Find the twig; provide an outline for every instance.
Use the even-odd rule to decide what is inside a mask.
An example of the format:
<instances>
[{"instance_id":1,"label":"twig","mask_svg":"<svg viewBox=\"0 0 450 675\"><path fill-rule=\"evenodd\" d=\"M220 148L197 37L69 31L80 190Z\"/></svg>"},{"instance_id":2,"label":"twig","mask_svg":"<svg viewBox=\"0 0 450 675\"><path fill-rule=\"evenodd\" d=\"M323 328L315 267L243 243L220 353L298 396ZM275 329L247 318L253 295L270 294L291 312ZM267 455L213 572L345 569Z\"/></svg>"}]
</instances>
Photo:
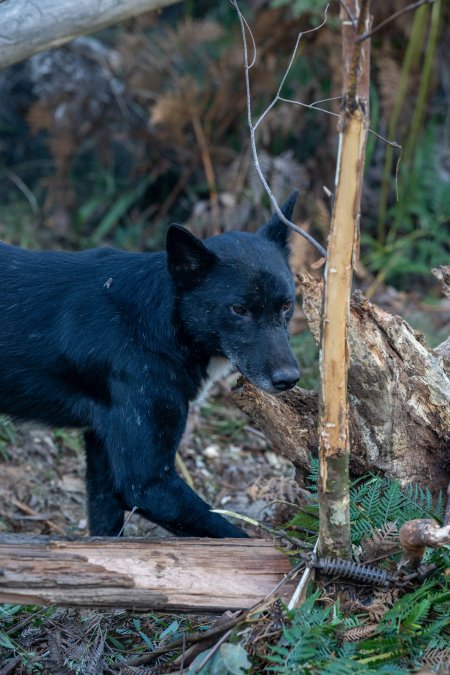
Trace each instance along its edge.
<instances>
[{"instance_id":1,"label":"twig","mask_svg":"<svg viewBox=\"0 0 450 675\"><path fill-rule=\"evenodd\" d=\"M23 512L33 517L37 517L41 518L40 514L21 501L14 498L12 498L11 501L15 506ZM43 522L51 529L60 534L65 536L66 532L58 525L52 521L42 517Z\"/></svg>"},{"instance_id":2,"label":"twig","mask_svg":"<svg viewBox=\"0 0 450 675\"><path fill-rule=\"evenodd\" d=\"M230 629L223 635L221 637L211 649L203 660L199 665L193 672L196 673L201 673L203 669L206 665L209 662L220 647L228 638L231 634L232 630Z\"/></svg>"},{"instance_id":3,"label":"twig","mask_svg":"<svg viewBox=\"0 0 450 675\"><path fill-rule=\"evenodd\" d=\"M327 102L337 100L342 100L344 96L340 95L338 96L330 97L323 99L318 100L310 104L313 107L318 106L316 105L320 103Z\"/></svg>"},{"instance_id":4,"label":"twig","mask_svg":"<svg viewBox=\"0 0 450 675\"><path fill-rule=\"evenodd\" d=\"M355 18L347 4L344 0L339 0L339 4L343 7L353 26L356 27L356 22Z\"/></svg>"},{"instance_id":5,"label":"twig","mask_svg":"<svg viewBox=\"0 0 450 675\"><path fill-rule=\"evenodd\" d=\"M368 131L370 133L378 138L388 145L389 145L395 149L402 150L402 146L395 141L391 141L369 128Z\"/></svg>"},{"instance_id":6,"label":"twig","mask_svg":"<svg viewBox=\"0 0 450 675\"><path fill-rule=\"evenodd\" d=\"M250 68L254 65L256 57L256 48L254 48L254 53L252 63L249 63L246 29L251 36L253 46L255 42L249 26L242 13L236 0L230 0L231 4L235 7L240 22L244 54L244 65L247 105L247 112L253 158L256 170L259 177L274 209L281 221L310 242L322 255L326 257L326 250L309 234L287 219L282 212L266 180L261 168L259 161L255 138L255 133L258 126L268 113L274 106L280 98L281 89L288 75L290 69L295 58L301 38L304 34L315 31L322 27L327 19L327 14L328 4L325 13L325 17L322 23L315 28L299 33L292 55L276 95L269 105L254 124L252 120L251 99L251 92L249 72Z\"/></svg>"},{"instance_id":7,"label":"twig","mask_svg":"<svg viewBox=\"0 0 450 675\"><path fill-rule=\"evenodd\" d=\"M287 99L280 96L279 100L286 103L296 105L310 109L316 110L335 117L340 117L339 114L332 111L317 107L317 103L343 98L341 97L335 97L328 99L324 99L321 101L314 102L310 104L307 104L303 102L291 99ZM395 141L391 141L380 134L369 128L368 131L370 133L395 149L402 150L402 146Z\"/></svg>"},{"instance_id":8,"label":"twig","mask_svg":"<svg viewBox=\"0 0 450 675\"><path fill-rule=\"evenodd\" d=\"M32 211L35 216L39 214L39 207L35 196L33 193L19 176L10 170L6 175L22 193L28 201Z\"/></svg>"},{"instance_id":9,"label":"twig","mask_svg":"<svg viewBox=\"0 0 450 675\"><path fill-rule=\"evenodd\" d=\"M117 537L123 536L122 535L126 526L130 520L131 518L137 510L138 506L134 506L129 514L126 519L121 529L117 535Z\"/></svg>"},{"instance_id":10,"label":"twig","mask_svg":"<svg viewBox=\"0 0 450 675\"><path fill-rule=\"evenodd\" d=\"M335 117L339 117L340 115L331 111L321 108L317 107L314 103L308 104L295 100L291 99L287 99L283 97L279 97L278 101L279 100L283 102L296 105L310 109L316 110L327 114Z\"/></svg>"},{"instance_id":11,"label":"twig","mask_svg":"<svg viewBox=\"0 0 450 675\"><path fill-rule=\"evenodd\" d=\"M21 621L5 631L7 635L12 635L21 629L43 613L48 610L48 606L44 606L35 611L34 611Z\"/></svg>"},{"instance_id":12,"label":"twig","mask_svg":"<svg viewBox=\"0 0 450 675\"><path fill-rule=\"evenodd\" d=\"M435 0L418 0L418 1L407 6L396 12L385 19L375 26L370 32L364 33L358 37L357 36L356 42L361 42L368 39L386 25L397 18L406 13L414 10L425 4L431 4L435 2Z\"/></svg>"},{"instance_id":13,"label":"twig","mask_svg":"<svg viewBox=\"0 0 450 675\"><path fill-rule=\"evenodd\" d=\"M313 574L313 570L312 566L306 566L302 576L299 583L296 588L288 604L288 609L291 610L296 608L300 606L303 602L305 597L307 586L310 580L312 580ZM317 554L318 544L318 540L317 540L313 550L313 556Z\"/></svg>"},{"instance_id":14,"label":"twig","mask_svg":"<svg viewBox=\"0 0 450 675\"><path fill-rule=\"evenodd\" d=\"M240 22L244 54L245 79L246 89L248 123L250 131L252 153L256 170L259 177L274 209L281 221L306 239L326 258L327 256L325 249L311 236L286 218L281 211L275 198L262 172L258 157L255 139L255 133L259 125L275 105L279 101L318 111L339 118L340 114L318 107L319 103L344 98L341 96L316 101L309 104L295 100L282 97L281 92L296 56L301 38L307 33L317 31L326 23L328 4L325 9L325 17L321 24L314 28L299 33L289 62L277 92L273 99L254 124L252 120L251 107L251 96L249 70L254 66L256 59L256 46L254 37L249 25L242 13L236 0L229 0L236 10ZM362 31L362 23L358 26L346 2L339 0L358 33ZM401 150L401 146L395 141L391 141L371 129L367 130L391 147ZM252 42L253 54L251 64L248 59L248 47L246 35L247 30ZM353 62L357 68L359 61L360 49L357 38L353 58ZM420 4L427 2L432 2L436 0L420 0ZM363 34L360 39L365 36L369 37L369 34ZM358 77L355 70L355 82ZM409 9L414 8L410 5Z\"/></svg>"}]
</instances>

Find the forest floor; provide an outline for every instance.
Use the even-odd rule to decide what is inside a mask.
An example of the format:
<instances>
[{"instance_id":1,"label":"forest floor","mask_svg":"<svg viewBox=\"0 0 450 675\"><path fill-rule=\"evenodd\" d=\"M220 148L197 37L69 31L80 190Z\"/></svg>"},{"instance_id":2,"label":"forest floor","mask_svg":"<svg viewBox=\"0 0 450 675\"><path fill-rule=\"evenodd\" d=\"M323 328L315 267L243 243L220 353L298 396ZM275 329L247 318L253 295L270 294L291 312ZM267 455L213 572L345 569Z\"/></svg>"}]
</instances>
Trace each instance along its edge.
<instances>
[{"instance_id":1,"label":"forest floor","mask_svg":"<svg viewBox=\"0 0 450 675\"><path fill-rule=\"evenodd\" d=\"M55 674L108 672L104 665L106 656L126 657L157 648L181 633L210 625L214 617L128 612L124 610L104 611L27 607L4 605L0 607L0 674L42 672ZM262 435L227 399L227 391L236 378L232 375L226 383L218 385L202 408L194 412L194 429L183 441L180 452L184 467L198 493L213 506L244 514L272 525L285 522L294 514L297 497L293 466L270 448ZM37 425L17 425L2 419L0 426L0 531L24 534L63 534L82 537L87 534L84 475L85 465L81 434L72 430L49 430ZM432 346L444 340L450 332L450 299L435 301L427 305L414 295L386 289L376 297L377 303L407 319L413 327L425 333ZM309 335L300 333L305 324L300 310L294 323L296 334L292 340L305 375L306 386L313 386L317 375L316 352ZM171 535L135 514L126 523L124 535L156 538ZM151 666L130 669L124 672L154 673L168 672L161 661ZM99 671L100 658L95 657L101 652L103 664ZM244 525L253 536L257 531Z\"/></svg>"}]
</instances>

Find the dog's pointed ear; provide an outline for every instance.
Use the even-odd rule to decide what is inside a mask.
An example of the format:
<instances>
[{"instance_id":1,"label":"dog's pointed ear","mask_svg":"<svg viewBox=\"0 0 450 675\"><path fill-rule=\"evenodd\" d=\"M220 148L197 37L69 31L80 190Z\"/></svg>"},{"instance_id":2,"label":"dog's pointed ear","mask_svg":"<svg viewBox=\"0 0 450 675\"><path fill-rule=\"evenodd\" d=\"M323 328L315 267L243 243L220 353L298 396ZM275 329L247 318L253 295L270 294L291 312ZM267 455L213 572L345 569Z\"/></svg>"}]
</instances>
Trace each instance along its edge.
<instances>
[{"instance_id":1,"label":"dog's pointed ear","mask_svg":"<svg viewBox=\"0 0 450 675\"><path fill-rule=\"evenodd\" d=\"M166 240L166 245L168 268L170 274L177 285L181 287L192 287L199 283L205 276L217 260L217 256L204 245L203 242L182 226L174 224L168 228Z\"/></svg>"},{"instance_id":2,"label":"dog's pointed ear","mask_svg":"<svg viewBox=\"0 0 450 675\"><path fill-rule=\"evenodd\" d=\"M259 229L258 234L273 242L283 249L287 250L291 231L291 228L283 223L277 213L274 213L271 219L263 226ZM283 214L288 220L292 220L292 215L298 195L298 190L294 190L280 209Z\"/></svg>"}]
</instances>

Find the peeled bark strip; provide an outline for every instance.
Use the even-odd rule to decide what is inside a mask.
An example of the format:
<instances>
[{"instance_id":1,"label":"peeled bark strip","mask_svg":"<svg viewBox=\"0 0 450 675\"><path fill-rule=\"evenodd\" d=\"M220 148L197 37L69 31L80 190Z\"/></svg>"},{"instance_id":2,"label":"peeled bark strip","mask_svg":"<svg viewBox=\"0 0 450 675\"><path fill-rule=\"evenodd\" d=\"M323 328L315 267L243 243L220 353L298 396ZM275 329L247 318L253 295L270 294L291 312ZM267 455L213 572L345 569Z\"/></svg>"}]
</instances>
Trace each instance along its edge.
<instances>
[{"instance_id":1,"label":"peeled bark strip","mask_svg":"<svg viewBox=\"0 0 450 675\"><path fill-rule=\"evenodd\" d=\"M349 328L350 360L348 379L351 454L350 468L353 475L362 475L370 471L379 472L398 479L404 484L413 481L428 487L434 492L446 488L450 473L450 368L447 361L428 347L423 336L413 330L402 318L392 315L370 302L358 291L351 299ZM255 390L246 382L242 393L232 398L262 429L275 450L291 459L307 473L309 469L308 452L317 447L317 394L299 388L276 397ZM317 342L320 335L320 319L322 304L322 284L309 275L299 276L304 309L309 326Z\"/></svg>"},{"instance_id":2,"label":"peeled bark strip","mask_svg":"<svg viewBox=\"0 0 450 675\"><path fill-rule=\"evenodd\" d=\"M257 539L167 539L160 541L150 541L135 539L86 538L75 540L42 536L37 537L3 534L0 538L0 603L9 603L95 607L119 607L142 610L223 611L229 609L248 609L271 592L291 569L288 557L278 551L271 542ZM280 590L279 597L289 598L296 585L290 580Z\"/></svg>"},{"instance_id":3,"label":"peeled bark strip","mask_svg":"<svg viewBox=\"0 0 450 675\"><path fill-rule=\"evenodd\" d=\"M0 4L0 69L23 60L41 51L60 46L77 37L100 30L115 23L147 11L159 9L180 0L90 0L57 0L3 0Z\"/></svg>"}]
</instances>

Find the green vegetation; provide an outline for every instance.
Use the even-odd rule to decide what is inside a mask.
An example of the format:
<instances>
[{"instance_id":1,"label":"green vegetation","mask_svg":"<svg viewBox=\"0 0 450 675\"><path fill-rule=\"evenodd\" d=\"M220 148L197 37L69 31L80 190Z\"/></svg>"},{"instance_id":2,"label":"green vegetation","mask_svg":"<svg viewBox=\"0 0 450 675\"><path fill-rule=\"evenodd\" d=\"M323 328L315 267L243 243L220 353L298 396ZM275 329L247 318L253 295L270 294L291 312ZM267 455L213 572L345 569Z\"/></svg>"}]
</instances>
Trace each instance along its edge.
<instances>
[{"instance_id":1,"label":"green vegetation","mask_svg":"<svg viewBox=\"0 0 450 675\"><path fill-rule=\"evenodd\" d=\"M370 638L350 641L347 636L364 635L364 624L357 615L346 616L338 602L332 606L321 603L321 591L311 594L300 608L289 615L290 622L283 630L281 642L272 648L269 660L273 665L268 669L280 675L316 673L322 675L344 675L354 673L366 675L370 673L407 674L415 671L426 663L430 666L444 664L450 655L450 620L448 616L448 604L450 600L450 590L437 578L425 583L414 591L406 594L386 612Z\"/></svg>"},{"instance_id":2,"label":"green vegetation","mask_svg":"<svg viewBox=\"0 0 450 675\"><path fill-rule=\"evenodd\" d=\"M395 600L390 590L377 590L360 603L351 601L354 594L346 592L346 584L337 584L343 602L336 601L335 591L326 586L310 593L305 602L297 609L287 613L280 640L269 650L267 670L279 675L316 673L321 675L355 673L413 673L426 664L432 669L448 662L450 655L450 618L448 612L450 601L450 589L445 575L450 563L450 546L436 551L427 550L425 562L435 564L437 569L431 578ZM404 522L416 518L435 518L440 521L443 515L443 501L442 494L434 501L430 492L412 484L401 489L399 482L374 476L354 483L351 489L351 516L354 553L362 563L380 559L377 564L392 570L399 558L398 529ZM318 505L302 507L288 527L289 533L309 543L315 543L318 531ZM313 460L313 467L308 486L313 492L316 488L318 469L317 462Z\"/></svg>"},{"instance_id":3,"label":"green vegetation","mask_svg":"<svg viewBox=\"0 0 450 675\"><path fill-rule=\"evenodd\" d=\"M430 280L430 269L447 263L450 258L450 197L449 180L439 163L439 156L444 161L444 151L439 151L442 129L434 122L425 132L415 155L413 167L401 165L399 180L400 199L388 210L386 219L389 225L385 239L380 242L375 235L363 229L361 237L364 249L362 260L369 270L384 280L402 288L414 287L423 288Z\"/></svg>"}]
</instances>

